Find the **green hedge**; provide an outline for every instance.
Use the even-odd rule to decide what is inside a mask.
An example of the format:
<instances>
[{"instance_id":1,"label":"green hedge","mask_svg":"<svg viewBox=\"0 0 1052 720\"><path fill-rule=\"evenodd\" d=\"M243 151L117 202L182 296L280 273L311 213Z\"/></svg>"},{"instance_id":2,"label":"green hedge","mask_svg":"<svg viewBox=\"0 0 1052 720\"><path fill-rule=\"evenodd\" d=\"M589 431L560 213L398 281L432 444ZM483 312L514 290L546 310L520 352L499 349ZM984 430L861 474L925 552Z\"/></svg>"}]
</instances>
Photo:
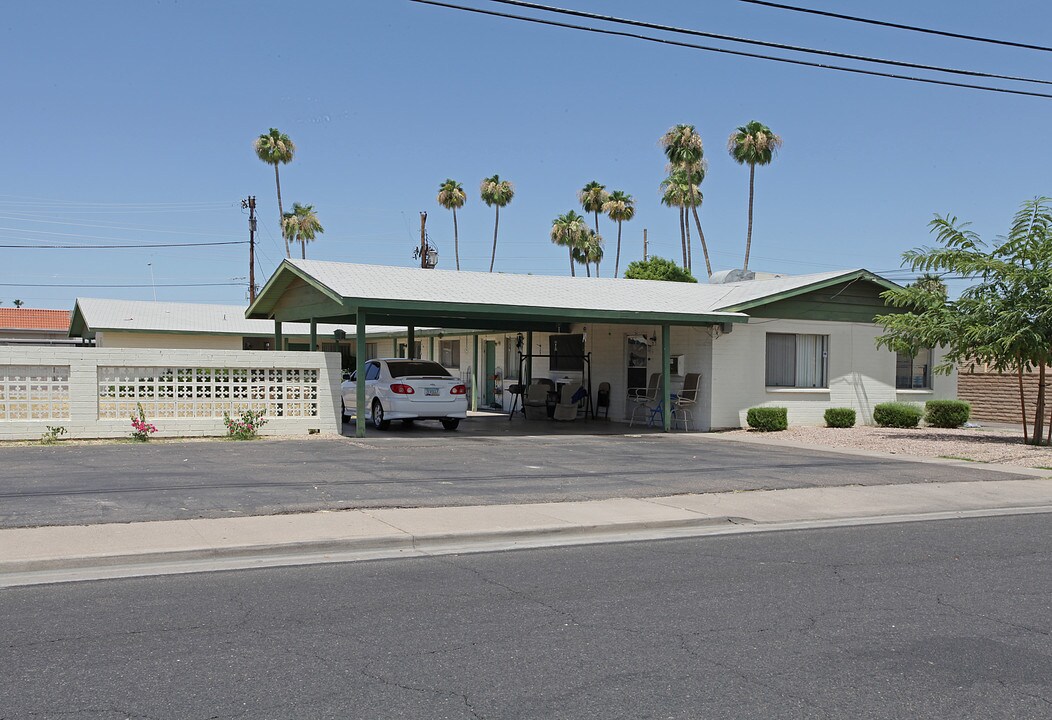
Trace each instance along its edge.
<instances>
[{"instance_id":1,"label":"green hedge","mask_svg":"<svg viewBox=\"0 0 1052 720\"><path fill-rule=\"evenodd\" d=\"M754 407L747 410L747 422L750 427L756 430L765 432L786 430L788 426L787 415L787 408L783 407Z\"/></svg>"},{"instance_id":2,"label":"green hedge","mask_svg":"<svg viewBox=\"0 0 1052 720\"><path fill-rule=\"evenodd\" d=\"M915 404L899 402L878 403L874 409L873 416L874 422L881 427L910 428L917 427L923 414L922 410Z\"/></svg>"},{"instance_id":3,"label":"green hedge","mask_svg":"<svg viewBox=\"0 0 1052 720\"><path fill-rule=\"evenodd\" d=\"M940 428L956 428L965 424L970 419L970 402L955 400L931 400L926 403L925 407L926 411L924 419L928 425Z\"/></svg>"},{"instance_id":4,"label":"green hedge","mask_svg":"<svg viewBox=\"0 0 1052 720\"><path fill-rule=\"evenodd\" d=\"M850 408L830 408L825 411L824 416L825 421L828 427L835 428L849 428L854 426L856 422L856 411Z\"/></svg>"}]
</instances>

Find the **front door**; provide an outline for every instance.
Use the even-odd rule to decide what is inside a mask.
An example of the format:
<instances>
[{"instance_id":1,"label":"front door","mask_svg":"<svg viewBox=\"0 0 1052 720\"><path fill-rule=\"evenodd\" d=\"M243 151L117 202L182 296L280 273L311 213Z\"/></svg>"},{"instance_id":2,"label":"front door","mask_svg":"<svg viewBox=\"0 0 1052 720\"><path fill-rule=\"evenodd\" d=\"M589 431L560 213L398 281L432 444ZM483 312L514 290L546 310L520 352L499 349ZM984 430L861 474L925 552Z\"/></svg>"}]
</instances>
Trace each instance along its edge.
<instances>
[{"instance_id":1,"label":"front door","mask_svg":"<svg viewBox=\"0 0 1052 720\"><path fill-rule=\"evenodd\" d=\"M645 336L641 334L626 336L625 354L626 368L626 388L630 391L626 394L632 395L633 389L646 389L648 381L648 363L649 345Z\"/></svg>"}]
</instances>

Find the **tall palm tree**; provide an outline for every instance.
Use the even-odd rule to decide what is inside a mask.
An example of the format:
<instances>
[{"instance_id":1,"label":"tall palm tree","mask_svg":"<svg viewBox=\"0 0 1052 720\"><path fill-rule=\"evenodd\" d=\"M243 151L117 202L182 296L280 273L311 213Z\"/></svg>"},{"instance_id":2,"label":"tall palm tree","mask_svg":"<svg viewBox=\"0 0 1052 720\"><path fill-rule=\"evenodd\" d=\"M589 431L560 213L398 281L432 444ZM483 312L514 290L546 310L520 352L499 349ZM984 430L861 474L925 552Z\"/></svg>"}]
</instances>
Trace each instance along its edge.
<instances>
[{"instance_id":1,"label":"tall palm tree","mask_svg":"<svg viewBox=\"0 0 1052 720\"><path fill-rule=\"evenodd\" d=\"M683 267L687 268L687 251L685 229L685 214L686 200L685 195L686 191L685 186L674 173L661 182L662 197L660 202L667 207L676 207L679 211L679 224L681 236L681 248Z\"/></svg>"},{"instance_id":2,"label":"tall palm tree","mask_svg":"<svg viewBox=\"0 0 1052 720\"><path fill-rule=\"evenodd\" d=\"M567 248L570 261L571 276L575 276L575 252L583 243L584 239L589 231L585 218L571 209L569 212L554 219L550 235L551 241L558 246Z\"/></svg>"},{"instance_id":3,"label":"tall palm tree","mask_svg":"<svg viewBox=\"0 0 1052 720\"><path fill-rule=\"evenodd\" d=\"M596 267L596 278L600 277L600 264L604 256L604 242L601 235L589 229L583 238L580 248L585 263L586 271L590 278L590 264L594 263Z\"/></svg>"},{"instance_id":4,"label":"tall palm tree","mask_svg":"<svg viewBox=\"0 0 1052 720\"><path fill-rule=\"evenodd\" d=\"M312 205L302 205L294 202L292 212L285 214L282 224L282 234L288 244L298 241L301 245L301 258L306 259L305 249L307 242L313 241L317 234L323 234L324 230Z\"/></svg>"},{"instance_id":5,"label":"tall palm tree","mask_svg":"<svg viewBox=\"0 0 1052 720\"><path fill-rule=\"evenodd\" d=\"M270 128L269 133L261 134L254 142L255 152L261 161L274 166L279 212L279 228L285 217L282 206L279 174L278 169L278 164L287 164L292 161L296 149L294 143L284 134L280 132L275 128ZM289 244L286 240L285 247L287 257L291 257Z\"/></svg>"},{"instance_id":6,"label":"tall palm tree","mask_svg":"<svg viewBox=\"0 0 1052 720\"><path fill-rule=\"evenodd\" d=\"M609 198L609 193L606 192L605 186L593 180L585 185L578 193L578 198L584 210L594 214L595 229L595 233L599 234L598 219L598 214L602 211L603 205Z\"/></svg>"},{"instance_id":7,"label":"tall palm tree","mask_svg":"<svg viewBox=\"0 0 1052 720\"><path fill-rule=\"evenodd\" d=\"M748 225L743 270L747 272L750 252L753 223L754 180L756 165L767 165L771 163L775 154L782 144L782 139L772 132L770 128L757 121L752 121L740 127L728 137L728 149L731 157L740 164L748 164L750 169L748 218Z\"/></svg>"},{"instance_id":8,"label":"tall palm tree","mask_svg":"<svg viewBox=\"0 0 1052 720\"><path fill-rule=\"evenodd\" d=\"M695 179L693 184L701 185L705 174L705 164L702 140L693 125L677 124L668 130L660 141L668 161L668 171L672 173L678 170L689 173ZM708 275L713 275L706 241L696 207L700 204L694 196L698 191L688 188L692 194L686 206L691 210L699 236Z\"/></svg>"},{"instance_id":9,"label":"tall palm tree","mask_svg":"<svg viewBox=\"0 0 1052 720\"><path fill-rule=\"evenodd\" d=\"M440 186L437 198L438 203L444 208L452 211L454 228L456 269L460 271L459 258L459 248L458 229L456 211L464 205L467 197L460 183L452 179L447 178Z\"/></svg>"},{"instance_id":10,"label":"tall palm tree","mask_svg":"<svg viewBox=\"0 0 1052 720\"><path fill-rule=\"evenodd\" d=\"M481 181L480 190L481 198L486 205L495 207L495 220L493 244L489 272L493 272L497 242L499 222L499 209L508 205L514 196L514 188L511 182L500 179L496 174Z\"/></svg>"},{"instance_id":11,"label":"tall palm tree","mask_svg":"<svg viewBox=\"0 0 1052 720\"><path fill-rule=\"evenodd\" d=\"M635 210L633 197L620 190L614 190L610 195L609 199L604 204L602 209L612 221L616 222L618 227L614 277L618 277L621 245L622 222L629 221L634 218Z\"/></svg>"}]
</instances>

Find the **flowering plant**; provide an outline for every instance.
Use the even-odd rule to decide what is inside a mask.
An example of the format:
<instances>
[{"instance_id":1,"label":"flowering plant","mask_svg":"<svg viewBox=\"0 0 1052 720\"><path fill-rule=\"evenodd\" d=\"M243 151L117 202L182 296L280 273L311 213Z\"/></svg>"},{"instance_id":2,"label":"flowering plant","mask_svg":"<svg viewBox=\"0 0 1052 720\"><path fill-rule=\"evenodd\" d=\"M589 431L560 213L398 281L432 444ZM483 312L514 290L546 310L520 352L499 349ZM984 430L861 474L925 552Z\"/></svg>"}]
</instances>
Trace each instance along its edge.
<instances>
[{"instance_id":1,"label":"flowering plant","mask_svg":"<svg viewBox=\"0 0 1052 720\"><path fill-rule=\"evenodd\" d=\"M150 440L150 435L158 431L156 426L146 421L145 413L141 403L137 403L138 416L132 415L130 419L133 429L131 436L133 440L144 442Z\"/></svg>"},{"instance_id":2,"label":"flowering plant","mask_svg":"<svg viewBox=\"0 0 1052 720\"><path fill-rule=\"evenodd\" d=\"M237 440L250 440L256 438L259 430L267 421L263 416L264 410L247 410L241 414L239 418L233 418L226 412L224 412L224 423L231 438Z\"/></svg>"}]
</instances>

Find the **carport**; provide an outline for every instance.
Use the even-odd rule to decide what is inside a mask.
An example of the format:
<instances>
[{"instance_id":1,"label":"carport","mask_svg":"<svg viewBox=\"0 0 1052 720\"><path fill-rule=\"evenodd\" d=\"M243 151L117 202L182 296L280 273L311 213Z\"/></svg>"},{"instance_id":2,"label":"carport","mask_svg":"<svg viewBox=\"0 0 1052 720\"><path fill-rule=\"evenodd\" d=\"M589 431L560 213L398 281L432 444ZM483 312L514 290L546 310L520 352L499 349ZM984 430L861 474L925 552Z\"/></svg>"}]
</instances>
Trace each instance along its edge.
<instances>
[{"instance_id":1,"label":"carport","mask_svg":"<svg viewBox=\"0 0 1052 720\"><path fill-rule=\"evenodd\" d=\"M747 322L748 317L740 312L711 312L711 286L638 280L563 277L452 271L285 259L245 313L247 318L274 320L275 347L282 347L282 322L304 322L310 325L310 350L318 350L317 323L354 324L357 377L364 377L367 323L407 327L408 347L412 349L416 327L473 329L480 331L565 332L572 323L649 324L661 327L663 380L663 428L671 430L670 375L670 334L672 325L707 327ZM365 406L365 384L357 383L357 408ZM478 367L478 333L474 333L473 352L475 373ZM366 422L356 421L356 435L364 438Z\"/></svg>"}]
</instances>

